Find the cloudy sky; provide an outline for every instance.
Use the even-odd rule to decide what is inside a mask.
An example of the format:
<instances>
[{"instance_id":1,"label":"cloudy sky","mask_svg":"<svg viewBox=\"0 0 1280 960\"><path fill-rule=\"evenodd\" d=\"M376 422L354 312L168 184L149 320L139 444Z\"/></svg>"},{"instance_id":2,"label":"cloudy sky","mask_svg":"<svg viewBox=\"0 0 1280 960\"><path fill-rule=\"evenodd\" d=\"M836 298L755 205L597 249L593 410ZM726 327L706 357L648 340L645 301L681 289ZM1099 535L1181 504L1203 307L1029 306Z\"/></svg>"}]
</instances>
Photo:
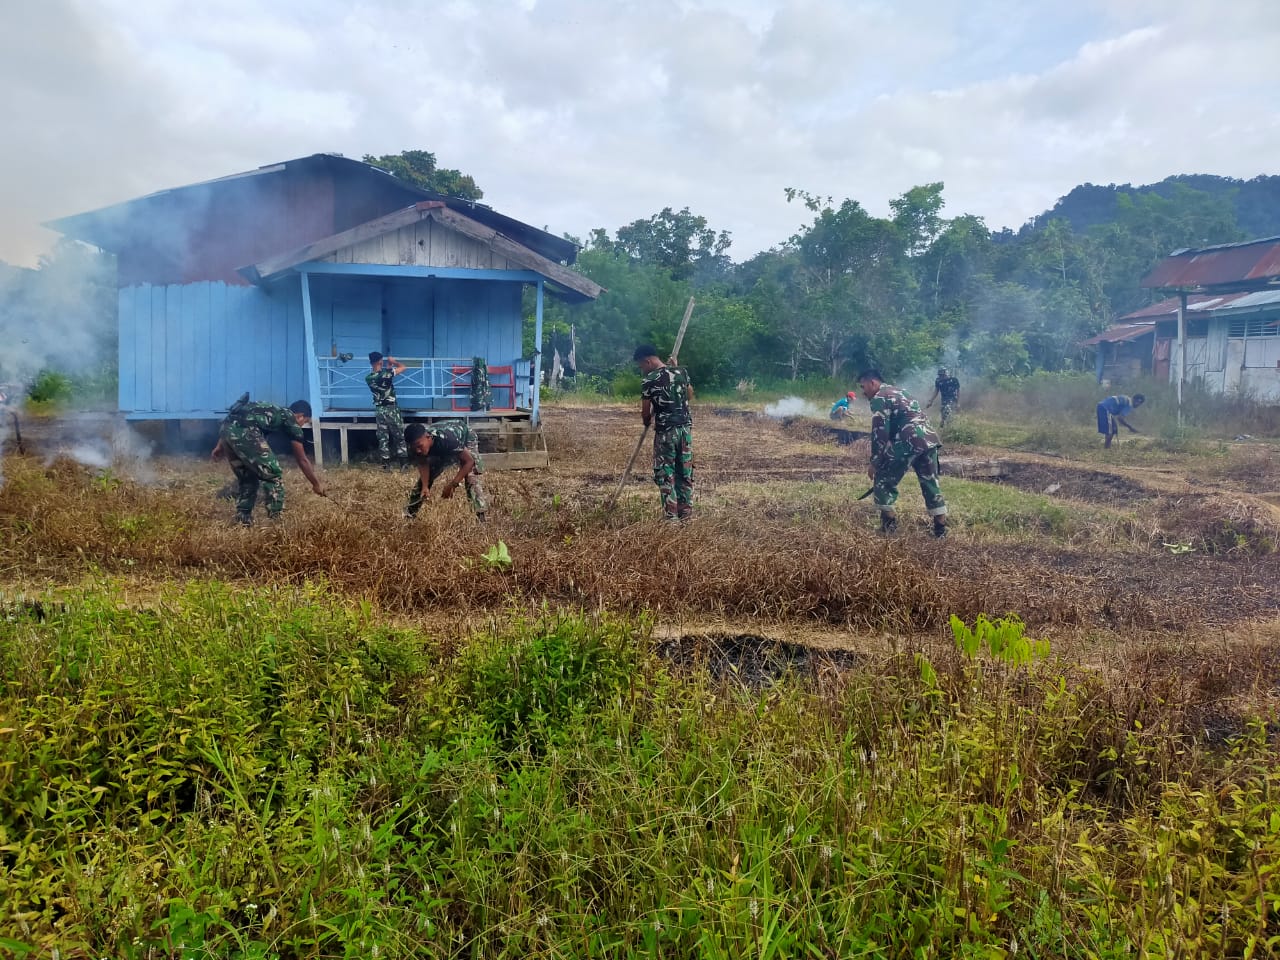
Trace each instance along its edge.
<instances>
[{"instance_id":1,"label":"cloudy sky","mask_svg":"<svg viewBox=\"0 0 1280 960\"><path fill-rule=\"evenodd\" d=\"M806 218L804 209L785 203L784 187L859 200L875 213L913 184L944 180L949 214L978 213L993 227L1017 226L1079 183L1146 183L1182 171L1246 177L1280 172L1280 103L1271 74L1280 40L1274 0L471 0L9 0L0 12L0 123L8 147L0 153L0 259L29 265L55 239L39 222L162 189L318 152L359 156L420 148L475 178L494 207L521 220L578 236L686 205L732 237L737 261L786 240Z\"/></svg>"}]
</instances>

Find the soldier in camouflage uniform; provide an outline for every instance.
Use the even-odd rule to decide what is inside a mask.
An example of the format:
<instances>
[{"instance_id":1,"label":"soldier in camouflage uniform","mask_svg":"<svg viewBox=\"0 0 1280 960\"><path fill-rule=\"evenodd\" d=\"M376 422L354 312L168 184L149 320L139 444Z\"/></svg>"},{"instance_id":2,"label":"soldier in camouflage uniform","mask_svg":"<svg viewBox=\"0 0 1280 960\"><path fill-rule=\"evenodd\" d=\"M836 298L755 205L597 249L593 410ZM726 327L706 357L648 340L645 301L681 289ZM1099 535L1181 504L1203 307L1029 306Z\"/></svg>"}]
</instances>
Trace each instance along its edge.
<instances>
[{"instance_id":1,"label":"soldier in camouflage uniform","mask_svg":"<svg viewBox=\"0 0 1280 960\"><path fill-rule=\"evenodd\" d=\"M933 518L933 534L939 538L945 538L947 509L938 481L938 452L941 445L938 435L931 428L917 401L900 388L884 383L879 370L871 369L859 375L859 385L872 410L872 449L868 475L873 481L874 500L881 513L881 532L887 535L897 531L896 504L899 483L909 468L916 472L928 512Z\"/></svg>"},{"instance_id":2,"label":"soldier in camouflage uniform","mask_svg":"<svg viewBox=\"0 0 1280 960\"><path fill-rule=\"evenodd\" d=\"M384 358L380 352L374 351L369 354L371 370L365 379L373 397L376 421L378 447L384 471L390 470L393 447L396 458L405 463L409 459L404 439L404 425L397 401L393 378L403 373L406 368L404 364L391 357Z\"/></svg>"},{"instance_id":3,"label":"soldier in camouflage uniform","mask_svg":"<svg viewBox=\"0 0 1280 960\"><path fill-rule=\"evenodd\" d=\"M430 424L412 423L406 428L404 437L411 454L412 461L418 469L419 477L411 491L405 513L406 517L416 516L433 484L448 467L457 465L458 471L444 486L440 494L442 499L449 499L460 484L464 484L468 499L478 521L485 522L488 507L482 483L483 467L476 435L467 424L458 419Z\"/></svg>"},{"instance_id":4,"label":"soldier in camouflage uniform","mask_svg":"<svg viewBox=\"0 0 1280 960\"><path fill-rule=\"evenodd\" d=\"M941 425L945 427L959 407L960 387L960 381L945 367L939 369L935 381L935 388L932 396L926 405L926 409L931 408L934 402L941 397Z\"/></svg>"},{"instance_id":5,"label":"soldier in camouflage uniform","mask_svg":"<svg viewBox=\"0 0 1280 960\"><path fill-rule=\"evenodd\" d=\"M278 519L283 511L285 499L281 467L266 438L267 432L281 432L290 439L295 459L317 495L326 496L324 486L315 473L304 449L302 427L310 424L312 409L307 401L297 401L287 409L267 402L250 402L247 391L230 408L220 427L219 440L212 452L213 460L227 459L237 481L236 505L238 522L246 526L252 526L252 512L256 503L259 487L263 488L265 506L270 519Z\"/></svg>"},{"instance_id":6,"label":"soldier in camouflage uniform","mask_svg":"<svg viewBox=\"0 0 1280 960\"><path fill-rule=\"evenodd\" d=\"M655 347L645 344L636 349L634 356L643 375L641 390L642 404L642 419L645 426L654 425L653 469L655 482L659 488L665 519L669 521L687 521L692 517L693 487L692 421L690 410L694 392L685 368L665 365L659 358Z\"/></svg>"},{"instance_id":7,"label":"soldier in camouflage uniform","mask_svg":"<svg viewBox=\"0 0 1280 960\"><path fill-rule=\"evenodd\" d=\"M475 411L486 411L492 409L492 394L486 361L481 357L474 357L471 375L470 402L470 410Z\"/></svg>"}]
</instances>

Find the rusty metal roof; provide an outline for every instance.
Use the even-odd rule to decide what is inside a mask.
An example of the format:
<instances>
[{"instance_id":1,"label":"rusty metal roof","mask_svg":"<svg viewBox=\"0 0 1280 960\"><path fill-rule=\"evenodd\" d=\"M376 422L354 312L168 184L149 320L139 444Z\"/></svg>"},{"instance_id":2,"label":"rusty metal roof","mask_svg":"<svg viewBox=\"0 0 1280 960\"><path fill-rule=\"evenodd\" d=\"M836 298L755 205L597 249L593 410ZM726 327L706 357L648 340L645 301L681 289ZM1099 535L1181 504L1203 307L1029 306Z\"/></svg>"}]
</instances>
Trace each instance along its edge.
<instances>
[{"instance_id":1,"label":"rusty metal roof","mask_svg":"<svg viewBox=\"0 0 1280 960\"><path fill-rule=\"evenodd\" d=\"M1261 291L1280 287L1280 237L1272 237L1248 242L1177 251L1158 263L1140 282L1142 287L1224 292L1229 291Z\"/></svg>"},{"instance_id":2,"label":"rusty metal roof","mask_svg":"<svg viewBox=\"0 0 1280 960\"><path fill-rule=\"evenodd\" d=\"M1088 339L1081 341L1080 346L1094 346L1104 343L1118 343L1136 340L1153 333L1155 329L1155 322L1147 322L1145 323L1132 323L1116 324Z\"/></svg>"}]
</instances>

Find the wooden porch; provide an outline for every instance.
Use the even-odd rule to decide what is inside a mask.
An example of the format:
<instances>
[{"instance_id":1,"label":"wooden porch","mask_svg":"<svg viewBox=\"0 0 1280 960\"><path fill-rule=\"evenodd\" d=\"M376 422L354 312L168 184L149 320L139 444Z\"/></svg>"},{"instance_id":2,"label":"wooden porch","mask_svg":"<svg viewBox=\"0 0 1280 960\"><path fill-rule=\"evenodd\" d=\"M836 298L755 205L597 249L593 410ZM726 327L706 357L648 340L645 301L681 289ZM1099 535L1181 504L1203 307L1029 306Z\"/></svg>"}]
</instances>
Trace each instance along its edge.
<instances>
[{"instance_id":1,"label":"wooden porch","mask_svg":"<svg viewBox=\"0 0 1280 960\"><path fill-rule=\"evenodd\" d=\"M446 420L465 420L478 435L486 468L494 470L536 469L549 467L549 453L541 427L532 423L530 411L514 409L492 409L485 411L454 411L450 410L402 412L405 424L416 422L428 423ZM313 419L311 427L314 444L314 454L317 465L324 464L323 442L325 434L337 434L340 463L350 463L351 432L364 433L377 431L374 417L371 413L342 415L329 414Z\"/></svg>"}]
</instances>

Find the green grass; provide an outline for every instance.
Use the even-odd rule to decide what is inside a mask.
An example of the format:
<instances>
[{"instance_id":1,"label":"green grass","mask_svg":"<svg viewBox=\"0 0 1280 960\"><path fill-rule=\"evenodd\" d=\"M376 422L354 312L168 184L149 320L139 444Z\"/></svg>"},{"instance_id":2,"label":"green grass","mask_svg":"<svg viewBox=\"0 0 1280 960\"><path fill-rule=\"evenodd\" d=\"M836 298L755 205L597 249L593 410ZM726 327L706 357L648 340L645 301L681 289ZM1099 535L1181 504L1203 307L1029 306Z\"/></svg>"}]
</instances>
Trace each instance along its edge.
<instances>
[{"instance_id":1,"label":"green grass","mask_svg":"<svg viewBox=\"0 0 1280 960\"><path fill-rule=\"evenodd\" d=\"M981 535L1005 536L1016 539L1033 538L1040 542L1046 538L1063 542L1125 543L1129 541L1134 521L1132 513L1027 492L1000 484L943 477L944 489L952 514L951 522Z\"/></svg>"},{"instance_id":2,"label":"green grass","mask_svg":"<svg viewBox=\"0 0 1280 960\"><path fill-rule=\"evenodd\" d=\"M967 480L943 475L941 482L953 530L962 529L981 539L1095 544L1103 546L1135 544L1135 515L1130 511L1112 509L1028 492L999 483ZM855 499L870 487L870 480L862 478L834 481L723 484L716 493L721 502L787 512L798 519L819 521L831 529L878 529L878 514L870 498L859 502ZM909 473L899 486L898 514L909 523L915 517L923 523L927 513L914 475Z\"/></svg>"},{"instance_id":3,"label":"green grass","mask_svg":"<svg viewBox=\"0 0 1280 960\"><path fill-rule=\"evenodd\" d=\"M1181 733L1174 696L1110 689L1099 676L1065 670L1005 623L960 655L942 648L850 674L823 693L787 679L758 691L669 670L649 652L645 623L570 615L510 623L459 647L383 624L370 607L345 605L322 589L238 591L213 584L172 591L138 608L107 586L92 587L68 609L5 604L0 647L0 947L17 956L232 957L856 957L1238 955L1276 950L1280 824L1274 813L1280 758L1262 732L1244 732L1229 749L1206 749Z\"/></svg>"}]
</instances>

